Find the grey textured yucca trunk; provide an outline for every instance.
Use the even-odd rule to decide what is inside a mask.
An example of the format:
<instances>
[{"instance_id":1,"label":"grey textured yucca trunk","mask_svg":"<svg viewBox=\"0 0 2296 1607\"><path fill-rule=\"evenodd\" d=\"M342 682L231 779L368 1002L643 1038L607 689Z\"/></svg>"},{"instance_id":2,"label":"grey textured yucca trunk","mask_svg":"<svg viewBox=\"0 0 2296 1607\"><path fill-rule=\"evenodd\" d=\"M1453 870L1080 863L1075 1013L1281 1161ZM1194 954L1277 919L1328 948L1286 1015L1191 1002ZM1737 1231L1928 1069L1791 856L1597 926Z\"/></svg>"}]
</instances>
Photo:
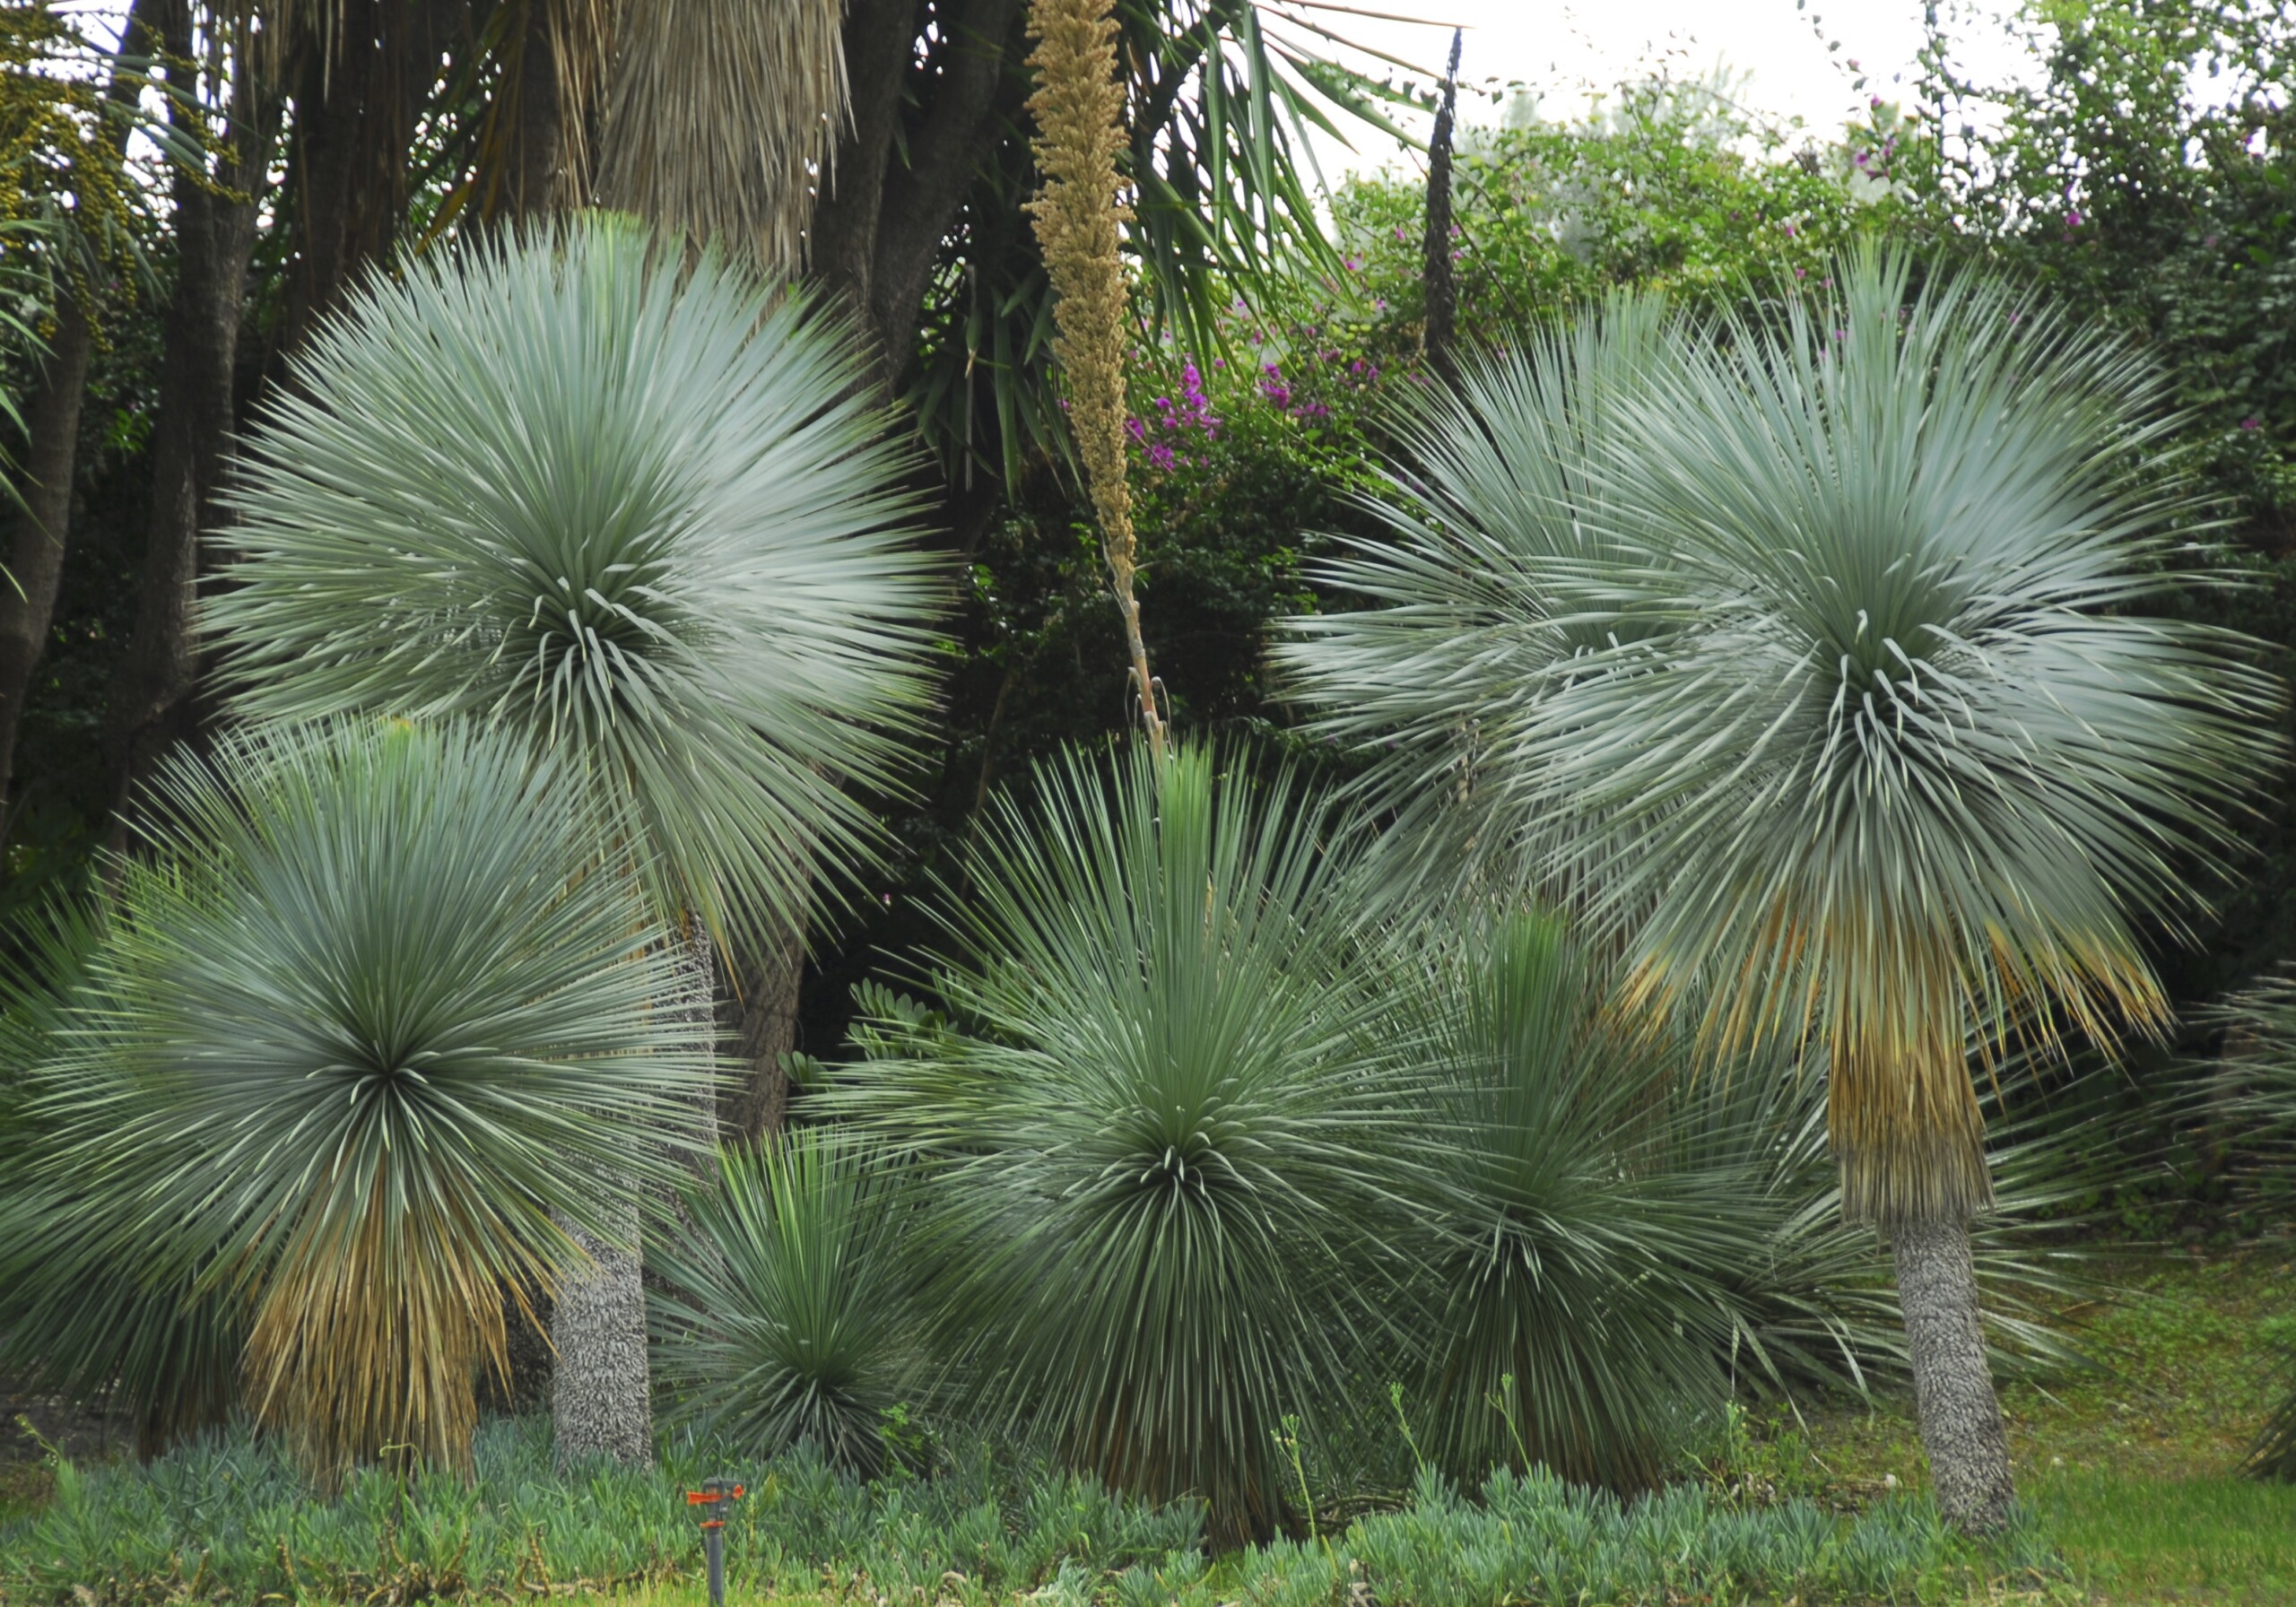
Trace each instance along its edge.
<instances>
[{"instance_id":1,"label":"grey textured yucca trunk","mask_svg":"<svg viewBox=\"0 0 2296 1607\"><path fill-rule=\"evenodd\" d=\"M640 1212L633 1204L622 1209L610 1225L611 1242L576 1229L572 1234L590 1259L590 1265L565 1281L557 1294L550 1319L553 1358L552 1393L555 1448L561 1463L602 1454L632 1464L651 1460L653 1448ZM702 1023L714 1021L715 963L713 944L699 922L689 922L684 943L686 995L677 1006ZM698 1148L685 1158L699 1165L707 1159L716 1129L715 1090L704 1089L693 1116ZM674 1197L660 1202L665 1209L675 1208Z\"/></svg>"},{"instance_id":2,"label":"grey textured yucca trunk","mask_svg":"<svg viewBox=\"0 0 2296 1607\"><path fill-rule=\"evenodd\" d=\"M591 1264L560 1287L551 1313L551 1337L555 1352L552 1388L555 1451L561 1463L602 1455L635 1464L649 1461L653 1450L639 1214L634 1205L624 1205L610 1224L613 1243L574 1229L573 1235Z\"/></svg>"},{"instance_id":3,"label":"grey textured yucca trunk","mask_svg":"<svg viewBox=\"0 0 2296 1607\"><path fill-rule=\"evenodd\" d=\"M2014 1497L2005 1431L1984 1346L1969 1225L1965 1220L1900 1222L1891 1235L1922 1438L1939 1510L1947 1522L1968 1534L1995 1533L2009 1520Z\"/></svg>"}]
</instances>

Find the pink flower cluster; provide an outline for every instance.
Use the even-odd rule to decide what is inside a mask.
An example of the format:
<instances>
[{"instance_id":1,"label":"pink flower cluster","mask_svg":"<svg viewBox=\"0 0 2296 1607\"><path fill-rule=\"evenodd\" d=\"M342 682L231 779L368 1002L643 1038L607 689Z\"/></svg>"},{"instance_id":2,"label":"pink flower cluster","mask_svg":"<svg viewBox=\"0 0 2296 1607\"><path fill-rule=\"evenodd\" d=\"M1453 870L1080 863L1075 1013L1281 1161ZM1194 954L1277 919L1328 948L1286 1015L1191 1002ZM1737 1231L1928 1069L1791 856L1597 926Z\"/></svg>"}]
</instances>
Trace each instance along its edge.
<instances>
[{"instance_id":1,"label":"pink flower cluster","mask_svg":"<svg viewBox=\"0 0 2296 1607\"><path fill-rule=\"evenodd\" d=\"M1193 359L1184 360L1179 396L1161 396L1152 399L1152 418L1128 417L1126 426L1149 467L1163 472L1190 461L1184 448L1217 437L1221 424L1204 391L1201 371Z\"/></svg>"}]
</instances>

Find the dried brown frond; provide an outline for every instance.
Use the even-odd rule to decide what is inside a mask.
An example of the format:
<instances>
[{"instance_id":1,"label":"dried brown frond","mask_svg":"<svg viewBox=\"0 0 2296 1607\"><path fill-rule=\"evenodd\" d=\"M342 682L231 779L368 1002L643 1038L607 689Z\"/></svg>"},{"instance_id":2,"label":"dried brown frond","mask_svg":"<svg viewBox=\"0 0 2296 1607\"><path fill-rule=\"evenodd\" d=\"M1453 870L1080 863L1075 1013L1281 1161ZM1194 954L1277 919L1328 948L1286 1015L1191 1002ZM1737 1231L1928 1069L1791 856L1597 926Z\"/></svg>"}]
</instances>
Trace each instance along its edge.
<instances>
[{"instance_id":1,"label":"dried brown frond","mask_svg":"<svg viewBox=\"0 0 2296 1607\"><path fill-rule=\"evenodd\" d=\"M1032 0L1030 21L1038 86L1029 104L1038 127L1033 147L1045 183L1029 207L1055 294L1056 352L1066 379L1070 424L1101 527L1102 543L1152 751L1163 753L1163 727L1140 628L1135 592L1136 547L1126 474L1125 362L1129 334L1126 290L1120 258L1120 224L1131 215L1120 198L1117 160L1124 146L1125 90L1118 78L1113 0Z\"/></svg>"},{"instance_id":2,"label":"dried brown frond","mask_svg":"<svg viewBox=\"0 0 2296 1607\"><path fill-rule=\"evenodd\" d=\"M1778 1039L1822 1050L1828 1080L1829 1140L1839 1168L1845 1216L1885 1229L1908 1220L1967 1220L1994 1204L1977 1083L2012 1048L2039 1055L2062 1054L2066 1029L2110 1052L2128 1035L2156 1036L2167 1021L2166 1002L2140 953L2123 942L2060 934L2045 944L2012 944L1998 932L1976 943L1963 942L1948 927L1883 898L1854 911L1836 910L1822 930L1796 918L1780 899L1729 975L1692 974L1652 955L1635 967L1622 992L1627 1008L1661 1013L1694 996L1698 1050L1715 1060Z\"/></svg>"},{"instance_id":3,"label":"dried brown frond","mask_svg":"<svg viewBox=\"0 0 2296 1607\"><path fill-rule=\"evenodd\" d=\"M470 1475L478 1368L509 1378L504 1274L522 1307L525 1289L548 1287L546 1270L531 1259L503 1270L469 1247L503 1244L508 1227L468 1190L448 1190L413 1209L393 1198L386 1178L378 1177L367 1190L364 1212L346 1223L324 1212L297 1226L276 1270L265 1282L244 1357L248 1394L258 1421L281 1433L308 1472L326 1489L336 1489L356 1465L398 1457Z\"/></svg>"},{"instance_id":4,"label":"dried brown frond","mask_svg":"<svg viewBox=\"0 0 2296 1607\"><path fill-rule=\"evenodd\" d=\"M825 180L837 126L848 112L839 0L620 0L613 24L613 63L592 198L599 204L630 212L697 245L717 242L771 274L793 274L802 267L816 184ZM585 104L588 85L568 76L569 44L596 49L601 0L561 0L569 30L561 40L561 100L570 105Z\"/></svg>"}]
</instances>

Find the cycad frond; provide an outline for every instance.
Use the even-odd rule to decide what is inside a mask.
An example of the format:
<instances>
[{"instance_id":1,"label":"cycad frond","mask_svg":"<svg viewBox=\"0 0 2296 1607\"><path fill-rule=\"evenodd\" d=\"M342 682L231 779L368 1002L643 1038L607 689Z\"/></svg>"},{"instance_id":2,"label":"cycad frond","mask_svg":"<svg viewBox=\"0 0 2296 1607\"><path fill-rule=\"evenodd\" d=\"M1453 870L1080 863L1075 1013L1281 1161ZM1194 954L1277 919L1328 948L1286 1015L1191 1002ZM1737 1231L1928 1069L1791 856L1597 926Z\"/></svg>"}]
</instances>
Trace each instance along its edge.
<instances>
[{"instance_id":1,"label":"cycad frond","mask_svg":"<svg viewBox=\"0 0 2296 1607\"><path fill-rule=\"evenodd\" d=\"M637 831L657 902L738 941L801 920L808 866L846 867L868 856L877 829L844 787L891 786L926 694L924 631L936 598L931 567L900 528L914 507L898 483L901 460L857 394L858 362L832 322L799 301L770 302L754 282L710 254L689 268L627 222L596 220L412 266L324 333L250 436L204 626L228 651L224 675L235 712L262 719L309 719L353 712L474 717L520 732Z\"/></svg>"}]
</instances>

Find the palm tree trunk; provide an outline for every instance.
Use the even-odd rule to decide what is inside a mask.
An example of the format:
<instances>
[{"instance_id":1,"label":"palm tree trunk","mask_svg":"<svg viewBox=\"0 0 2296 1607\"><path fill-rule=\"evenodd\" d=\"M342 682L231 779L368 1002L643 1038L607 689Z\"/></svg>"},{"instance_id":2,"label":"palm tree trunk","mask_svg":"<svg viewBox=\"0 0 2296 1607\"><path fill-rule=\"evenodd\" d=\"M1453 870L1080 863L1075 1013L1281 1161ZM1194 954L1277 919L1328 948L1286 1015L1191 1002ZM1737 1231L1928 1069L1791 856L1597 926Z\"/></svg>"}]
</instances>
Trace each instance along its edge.
<instances>
[{"instance_id":1,"label":"palm tree trunk","mask_svg":"<svg viewBox=\"0 0 2296 1607\"><path fill-rule=\"evenodd\" d=\"M1920 1429L1940 1514L1963 1533L1982 1534L1997 1531L2008 1522L2014 1497L2005 1431L1984 1346L1969 1225L1965 1220L1900 1222L1891 1230L1897 1279L1907 1333Z\"/></svg>"}]
</instances>

